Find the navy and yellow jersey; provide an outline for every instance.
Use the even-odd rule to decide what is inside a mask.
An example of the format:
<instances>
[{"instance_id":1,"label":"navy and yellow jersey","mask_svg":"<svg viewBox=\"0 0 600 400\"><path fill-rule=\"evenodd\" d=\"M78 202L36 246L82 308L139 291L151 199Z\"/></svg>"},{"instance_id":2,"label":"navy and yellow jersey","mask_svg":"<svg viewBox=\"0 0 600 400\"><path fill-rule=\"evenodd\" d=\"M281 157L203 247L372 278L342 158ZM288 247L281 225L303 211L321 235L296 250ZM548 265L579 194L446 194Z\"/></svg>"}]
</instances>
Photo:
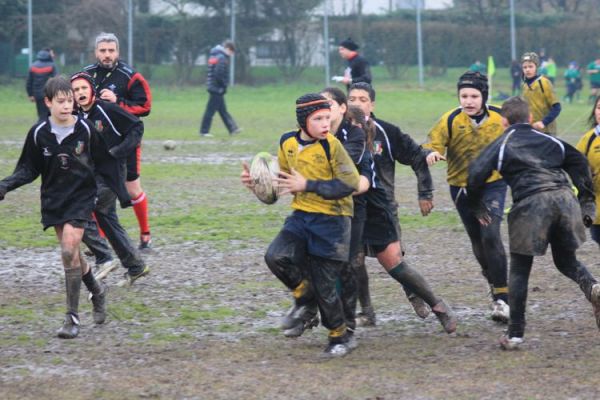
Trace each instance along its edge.
<instances>
[{"instance_id":1,"label":"navy and yellow jersey","mask_svg":"<svg viewBox=\"0 0 600 400\"><path fill-rule=\"evenodd\" d=\"M422 146L446 156L447 162L447 181L450 185L463 187L467 186L468 166L481 152L486 146L492 142L504 132L499 108L491 105L486 105L486 114L478 124L459 108L446 112L428 134L428 142ZM499 172L495 171L486 182L493 182L502 178Z\"/></svg>"},{"instance_id":2,"label":"navy and yellow jersey","mask_svg":"<svg viewBox=\"0 0 600 400\"><path fill-rule=\"evenodd\" d=\"M527 102L529 106L534 122L543 120L550 112L554 104L560 103L557 97L552 83L545 76L541 76L530 83L524 82L522 86L522 95ZM552 135L556 135L557 131L556 121L554 120L545 127L544 132Z\"/></svg>"},{"instance_id":3,"label":"navy and yellow jersey","mask_svg":"<svg viewBox=\"0 0 600 400\"><path fill-rule=\"evenodd\" d=\"M313 213L320 213L330 215L353 216L353 206L352 193L358 189L359 175L352 160L339 140L329 133L325 139L307 142L300 138L300 131L295 131L284 134L281 138L278 153L278 158L280 169L289 173L292 168L307 179L307 187L305 192L296 193L292 202L292 209Z\"/></svg>"},{"instance_id":4,"label":"navy and yellow jersey","mask_svg":"<svg viewBox=\"0 0 600 400\"><path fill-rule=\"evenodd\" d=\"M577 150L586 156L589 163L592 175L594 193L596 194L596 216L594 222L595 225L600 225L600 125L589 131L580 139L576 146Z\"/></svg>"}]
</instances>

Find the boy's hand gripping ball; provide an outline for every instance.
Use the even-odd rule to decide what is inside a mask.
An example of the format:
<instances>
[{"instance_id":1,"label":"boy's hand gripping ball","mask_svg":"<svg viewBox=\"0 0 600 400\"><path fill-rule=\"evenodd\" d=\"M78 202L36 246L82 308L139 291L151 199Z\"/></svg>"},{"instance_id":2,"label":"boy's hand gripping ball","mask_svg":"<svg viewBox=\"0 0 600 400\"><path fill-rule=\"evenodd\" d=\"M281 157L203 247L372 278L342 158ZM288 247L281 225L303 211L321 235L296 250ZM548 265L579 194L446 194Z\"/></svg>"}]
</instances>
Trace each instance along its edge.
<instances>
[{"instance_id":1,"label":"boy's hand gripping ball","mask_svg":"<svg viewBox=\"0 0 600 400\"><path fill-rule=\"evenodd\" d=\"M250 167L250 176L254 183L254 193L259 200L266 204L272 204L276 202L279 196L279 191L276 182L272 179L278 177L279 168L277 159L266 152L259 152L252 160Z\"/></svg>"}]
</instances>

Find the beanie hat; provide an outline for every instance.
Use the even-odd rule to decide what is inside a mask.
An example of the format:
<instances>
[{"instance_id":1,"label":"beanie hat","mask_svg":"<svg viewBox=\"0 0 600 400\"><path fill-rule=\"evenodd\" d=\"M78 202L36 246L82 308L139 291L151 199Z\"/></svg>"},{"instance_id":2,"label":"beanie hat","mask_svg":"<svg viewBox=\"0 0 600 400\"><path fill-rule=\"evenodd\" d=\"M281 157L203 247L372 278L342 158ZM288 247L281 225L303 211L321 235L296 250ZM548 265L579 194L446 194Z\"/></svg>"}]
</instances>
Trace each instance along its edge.
<instances>
[{"instance_id":1,"label":"beanie hat","mask_svg":"<svg viewBox=\"0 0 600 400\"><path fill-rule=\"evenodd\" d=\"M487 77L479 72L467 71L460 77L458 81L457 86L458 91L463 88L473 88L481 92L483 101L481 102L484 106L487 102L489 90L488 81Z\"/></svg>"},{"instance_id":2,"label":"beanie hat","mask_svg":"<svg viewBox=\"0 0 600 400\"><path fill-rule=\"evenodd\" d=\"M338 45L352 51L354 51L358 50L360 46L349 37L343 41Z\"/></svg>"},{"instance_id":3,"label":"beanie hat","mask_svg":"<svg viewBox=\"0 0 600 400\"><path fill-rule=\"evenodd\" d=\"M319 94L315 93L310 93L304 95L300 97L296 100L296 113L297 121L301 129L305 132L310 136L311 136L307 129L307 125L306 122L310 115L320 110L325 109L330 109L330 105L329 101L323 96Z\"/></svg>"},{"instance_id":4,"label":"beanie hat","mask_svg":"<svg viewBox=\"0 0 600 400\"><path fill-rule=\"evenodd\" d=\"M540 64L539 56L534 52L527 52L522 55L521 60L521 65L525 62L530 62L534 63L538 68Z\"/></svg>"},{"instance_id":5,"label":"beanie hat","mask_svg":"<svg viewBox=\"0 0 600 400\"><path fill-rule=\"evenodd\" d=\"M96 94L96 86L94 78L91 75L84 71L83 71L76 73L71 76L70 81L71 83L78 79L83 79L87 81L90 85L92 90L92 96L93 98Z\"/></svg>"}]
</instances>

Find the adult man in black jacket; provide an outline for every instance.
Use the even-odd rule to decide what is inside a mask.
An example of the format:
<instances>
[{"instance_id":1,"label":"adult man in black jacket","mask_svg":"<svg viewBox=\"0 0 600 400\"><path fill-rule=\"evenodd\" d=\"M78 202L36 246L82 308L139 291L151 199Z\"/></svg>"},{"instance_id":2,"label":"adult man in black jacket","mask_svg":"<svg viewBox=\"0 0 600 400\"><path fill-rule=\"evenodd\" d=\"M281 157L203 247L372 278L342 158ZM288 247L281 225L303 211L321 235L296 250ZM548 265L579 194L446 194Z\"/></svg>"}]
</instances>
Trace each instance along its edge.
<instances>
[{"instance_id":1,"label":"adult man in black jacket","mask_svg":"<svg viewBox=\"0 0 600 400\"><path fill-rule=\"evenodd\" d=\"M51 49L45 48L37 53L36 60L30 67L26 84L26 89L30 100L35 103L39 120L44 119L48 116L48 109L44 101L44 87L46 83L51 77L56 76L57 72L56 66L53 60L53 53Z\"/></svg>"},{"instance_id":2,"label":"adult man in black jacket","mask_svg":"<svg viewBox=\"0 0 600 400\"><path fill-rule=\"evenodd\" d=\"M358 53L359 45L349 38L340 43L338 50L341 57L347 60L348 65L341 80L347 87L349 89L351 84L361 82L371 84L372 80L372 77L368 61Z\"/></svg>"},{"instance_id":3,"label":"adult man in black jacket","mask_svg":"<svg viewBox=\"0 0 600 400\"><path fill-rule=\"evenodd\" d=\"M227 128L230 135L237 134L240 130L232 117L227 110L224 97L226 92L229 81L229 71L230 57L235 53L235 47L233 42L229 41L225 41L223 45L219 45L211 49L210 55L208 60L207 81L207 90L209 94L209 99L202 120L200 131L200 136L207 137L213 136L209 133L214 114L218 112Z\"/></svg>"},{"instance_id":4,"label":"adult man in black jacket","mask_svg":"<svg viewBox=\"0 0 600 400\"><path fill-rule=\"evenodd\" d=\"M508 218L511 263L510 268L509 292L510 319L508 333L500 339L501 346L507 350L517 349L522 344L525 328L525 315L528 281L534 257L545 254L547 247L551 245L553 260L560 272L577 283L588 300L592 303L597 325L600 329L600 285L583 264L576 259L575 251L585 240L585 225L591 225L595 214L595 200L589 166L585 157L568 143L532 128L528 104L518 96L505 101L501 111L503 124L507 129L504 134L489 145L469 166L467 191L470 204L482 225L490 224L491 218L482 198L485 182L494 170L498 171L511 188L513 203ZM578 190L579 204L572 190L567 173Z\"/></svg>"},{"instance_id":5,"label":"adult man in black jacket","mask_svg":"<svg viewBox=\"0 0 600 400\"><path fill-rule=\"evenodd\" d=\"M122 207L131 206L131 200L125 186L126 168L125 164L126 158L139 144L143 131L143 124L139 119L116 105L96 98L93 78L85 72L81 72L70 77L76 103L80 109L80 114L93 123L100 136L101 144L97 157L103 161L97 165L96 177L98 186L98 199L94 211L98 224L105 234L124 267L128 269L124 280L120 285L130 285L138 278L147 274L149 270L137 250L133 245L127 233L120 223L116 212L115 201L118 197ZM115 263L110 263L96 274L96 279L102 279L112 270L117 267ZM94 223L87 225L82 241L87 244L89 240L94 240L95 229L91 230L92 238L89 238L90 228L95 228Z\"/></svg>"}]
</instances>

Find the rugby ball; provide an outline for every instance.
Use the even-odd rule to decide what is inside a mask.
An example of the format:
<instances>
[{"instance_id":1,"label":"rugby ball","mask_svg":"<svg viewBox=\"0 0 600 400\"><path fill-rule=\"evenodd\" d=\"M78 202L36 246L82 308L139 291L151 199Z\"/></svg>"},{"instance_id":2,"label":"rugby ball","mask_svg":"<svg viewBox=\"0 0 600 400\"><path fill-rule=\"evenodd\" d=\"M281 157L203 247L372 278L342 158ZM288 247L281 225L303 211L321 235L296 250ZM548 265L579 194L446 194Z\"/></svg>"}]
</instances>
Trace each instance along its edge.
<instances>
[{"instance_id":1,"label":"rugby ball","mask_svg":"<svg viewBox=\"0 0 600 400\"><path fill-rule=\"evenodd\" d=\"M173 140L167 140L163 142L163 148L166 150L174 150L176 147L176 142Z\"/></svg>"},{"instance_id":2,"label":"rugby ball","mask_svg":"<svg viewBox=\"0 0 600 400\"><path fill-rule=\"evenodd\" d=\"M259 200L266 204L272 204L276 202L279 196L279 191L276 182L272 179L278 177L279 167L276 157L271 156L268 152L260 152L254 156L251 162L250 169L250 176L254 183L254 193Z\"/></svg>"}]
</instances>

